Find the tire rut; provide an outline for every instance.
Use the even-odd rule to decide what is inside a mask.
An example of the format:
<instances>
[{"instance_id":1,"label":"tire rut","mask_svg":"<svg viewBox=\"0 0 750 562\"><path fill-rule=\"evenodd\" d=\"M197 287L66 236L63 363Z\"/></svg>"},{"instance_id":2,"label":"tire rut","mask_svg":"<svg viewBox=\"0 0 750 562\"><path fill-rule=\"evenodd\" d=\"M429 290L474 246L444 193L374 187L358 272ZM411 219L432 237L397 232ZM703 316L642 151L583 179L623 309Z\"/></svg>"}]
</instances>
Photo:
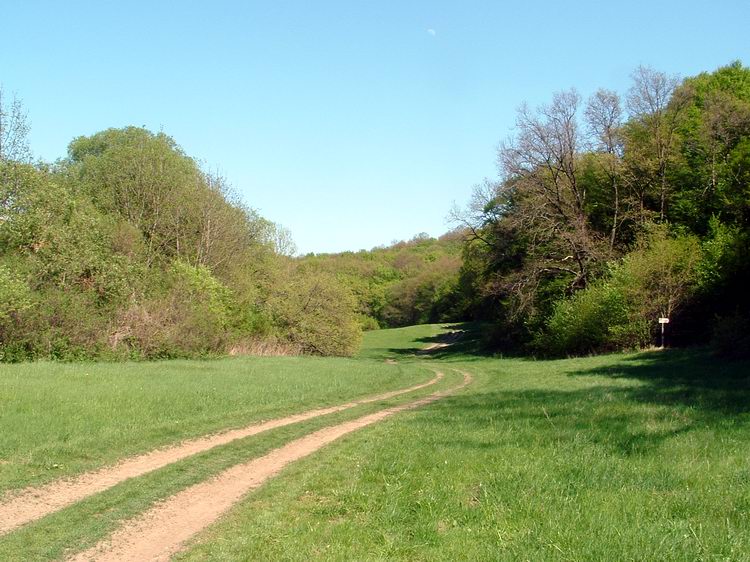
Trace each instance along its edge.
<instances>
[{"instance_id":1,"label":"tire rut","mask_svg":"<svg viewBox=\"0 0 750 562\"><path fill-rule=\"evenodd\" d=\"M387 399L436 384L444 376L437 372L434 378L424 383L331 407L320 408L284 417L257 423L241 428L229 430L185 441L175 445L157 449L134 457L124 459L115 465L82 474L70 479L59 480L37 487L30 487L8 493L0 502L0 536L97 493L104 491L128 479L140 476L215 447L267 431L356 407L360 405Z\"/></svg>"},{"instance_id":2,"label":"tire rut","mask_svg":"<svg viewBox=\"0 0 750 562\"><path fill-rule=\"evenodd\" d=\"M186 541L215 521L248 493L276 475L289 464L315 452L324 446L347 434L380 421L394 414L428 404L446 396L468 385L472 380L471 374L463 372L463 383L453 388L437 392L412 402L392 407L333 426L327 427L295 440L263 456L235 466L210 479L190 487L157 504L146 512L127 522L106 539L91 548L70 557L69 562L99 561L104 562L120 561L124 562L167 561L182 548Z\"/></svg>"}]
</instances>

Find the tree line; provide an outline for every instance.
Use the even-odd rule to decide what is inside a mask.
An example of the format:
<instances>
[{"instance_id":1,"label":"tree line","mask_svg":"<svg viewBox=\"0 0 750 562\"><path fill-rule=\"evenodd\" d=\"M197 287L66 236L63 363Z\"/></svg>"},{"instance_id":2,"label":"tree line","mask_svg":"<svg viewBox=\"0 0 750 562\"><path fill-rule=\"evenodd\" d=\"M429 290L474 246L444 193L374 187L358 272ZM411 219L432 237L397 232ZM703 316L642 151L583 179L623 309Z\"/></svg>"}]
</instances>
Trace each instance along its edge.
<instances>
[{"instance_id":1,"label":"tree line","mask_svg":"<svg viewBox=\"0 0 750 562\"><path fill-rule=\"evenodd\" d=\"M206 171L167 135L133 127L110 129L71 141L65 158L53 163L32 162L27 141L28 125L21 103L0 96L0 360L188 357L228 353L309 353L325 355L350 355L357 349L361 335L351 291L329 273L310 270L290 256L294 252L289 233L244 204L221 176Z\"/></svg>"},{"instance_id":2,"label":"tree line","mask_svg":"<svg viewBox=\"0 0 750 562\"><path fill-rule=\"evenodd\" d=\"M167 135L135 127L107 130L71 141L65 158L53 163L33 162L27 141L28 123L21 103L0 93L0 360L177 357L229 353L304 353L347 356L357 350L362 330L427 322L475 320L484 322L487 346L499 351L557 356L639 348L656 343L660 318L669 318L669 344L709 344L726 355L747 355L750 349L750 124L750 70L737 61L718 70L681 80L647 67L637 67L625 97L604 88L585 100L574 90L555 93L546 106L518 108L515 132L497 151L498 178L477 186L468 207L451 212L456 229L436 240L426 235L368 251L296 257L289 232L265 219L239 199L224 178L204 169Z\"/></svg>"},{"instance_id":3,"label":"tree line","mask_svg":"<svg viewBox=\"0 0 750 562\"><path fill-rule=\"evenodd\" d=\"M750 349L750 299L745 288L750 281L750 99L750 71L737 61L718 70L682 80L647 67L636 68L626 96L603 88L585 100L574 90L555 93L549 103L535 109L523 104L518 110L514 135L500 145L497 155L499 178L477 185L468 206L450 213L456 229L438 240L423 236L376 250L304 258L312 266L335 274L355 292L359 317L366 327L391 327L416 323L467 320L483 321L487 347L495 350L544 356L559 356L641 348L659 343L659 318L668 318L667 342L676 345L712 344L726 355L746 355Z\"/></svg>"},{"instance_id":4,"label":"tree line","mask_svg":"<svg viewBox=\"0 0 750 562\"><path fill-rule=\"evenodd\" d=\"M371 329L460 320L466 316L458 287L462 262L463 232L450 232L436 239L424 233L418 234L410 240L394 242L390 245L356 252L345 252L333 254L310 254L299 259L308 267L334 275L353 292L357 316L363 329Z\"/></svg>"},{"instance_id":5,"label":"tree line","mask_svg":"<svg viewBox=\"0 0 750 562\"><path fill-rule=\"evenodd\" d=\"M636 68L626 97L604 88L585 100L574 90L555 93L549 103L535 109L524 105L518 110L514 135L499 146L497 162L501 178L478 186L468 207L454 212L454 218L467 232L461 278L470 302L466 315L492 322L491 341L496 348L548 355L568 355L644 347L656 342L659 318L669 318L668 337L673 344L704 344L711 342L727 354L747 354L750 349L750 302L747 289L750 276L750 70L737 62L712 72L681 80L647 67Z\"/></svg>"}]
</instances>

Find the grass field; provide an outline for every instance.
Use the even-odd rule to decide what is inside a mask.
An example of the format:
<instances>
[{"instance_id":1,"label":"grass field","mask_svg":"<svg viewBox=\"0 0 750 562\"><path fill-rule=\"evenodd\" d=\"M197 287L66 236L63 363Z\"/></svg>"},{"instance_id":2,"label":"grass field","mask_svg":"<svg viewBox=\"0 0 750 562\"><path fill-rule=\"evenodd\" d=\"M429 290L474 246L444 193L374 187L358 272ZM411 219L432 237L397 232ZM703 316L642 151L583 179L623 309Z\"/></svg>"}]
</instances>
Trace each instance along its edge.
<instances>
[{"instance_id":1,"label":"grass field","mask_svg":"<svg viewBox=\"0 0 750 562\"><path fill-rule=\"evenodd\" d=\"M477 382L464 392L427 408L391 419L295 465L250 498L178 559L183 560L557 560L746 560L750 558L750 396L748 363L720 364L703 352L677 350L543 362L440 353L439 364L472 370ZM406 358L403 349L414 349L436 335L429 327L369 334L364 353L369 356Z\"/></svg>"},{"instance_id":2,"label":"grass field","mask_svg":"<svg viewBox=\"0 0 750 562\"><path fill-rule=\"evenodd\" d=\"M161 362L60 364L46 362L0 366L0 491L40 482L110 463L119 458L182 439L325 405L337 404L353 398L408 386L432 378L432 372L412 365L388 365L382 362L333 359L283 358L236 358L207 361L165 361Z\"/></svg>"},{"instance_id":3,"label":"grass field","mask_svg":"<svg viewBox=\"0 0 750 562\"><path fill-rule=\"evenodd\" d=\"M415 354L415 353L431 343L438 341L440 335L445 333L447 327L437 324L428 324L402 328L388 329L366 332L359 355L359 359L373 359L377 360L396 359Z\"/></svg>"},{"instance_id":4,"label":"grass field","mask_svg":"<svg viewBox=\"0 0 750 562\"><path fill-rule=\"evenodd\" d=\"M422 409L406 412L350 435L293 465L237 505L227 516L198 536L178 560L750 560L750 364L717 362L704 351L668 351L551 361L493 358L475 353L466 341L425 356L419 349L444 339L444 326L422 326L368 333L360 359L250 359L110 365L22 365L1 368L0 471L6 488L68 474L184 437L420 382L431 378L430 366L448 374L440 388L453 386L460 376L451 370L469 370L476 380L468 388ZM427 390L272 431L226 445L122 484L0 538L0 560L48 560L88 547L111 532L120 521L141 512L152 503L239 462L252 458L313 430L434 391Z\"/></svg>"}]
</instances>

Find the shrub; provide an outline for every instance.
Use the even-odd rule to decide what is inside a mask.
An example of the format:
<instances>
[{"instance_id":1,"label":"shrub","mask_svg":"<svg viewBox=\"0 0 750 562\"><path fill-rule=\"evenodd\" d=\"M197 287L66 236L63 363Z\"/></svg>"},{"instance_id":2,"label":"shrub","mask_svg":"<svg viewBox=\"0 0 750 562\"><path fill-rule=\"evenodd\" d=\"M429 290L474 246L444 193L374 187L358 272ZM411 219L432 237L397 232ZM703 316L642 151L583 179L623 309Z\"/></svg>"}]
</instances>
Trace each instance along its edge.
<instances>
[{"instance_id":1,"label":"shrub","mask_svg":"<svg viewBox=\"0 0 750 562\"><path fill-rule=\"evenodd\" d=\"M613 266L606 276L571 296L554 304L553 311L534 340L533 347L536 352L554 355L571 355L636 348L647 345L651 341L657 318L662 316L671 317L695 294L702 282L702 250L698 239L693 236L669 236L665 226L657 225L651 228L648 236L618 264Z\"/></svg>"},{"instance_id":2,"label":"shrub","mask_svg":"<svg viewBox=\"0 0 750 562\"><path fill-rule=\"evenodd\" d=\"M231 340L231 315L232 301L231 292L204 267L194 267L181 261L175 261L165 276L165 287L152 297L142 302L135 302L120 313L110 337L110 345L113 350L124 347L129 353L151 358L185 357L221 353L225 351Z\"/></svg>"},{"instance_id":3,"label":"shrub","mask_svg":"<svg viewBox=\"0 0 750 562\"><path fill-rule=\"evenodd\" d=\"M369 331L376 330L380 329L380 325L376 319L370 316L362 314L358 314L357 317L360 327L362 331Z\"/></svg>"},{"instance_id":4,"label":"shrub","mask_svg":"<svg viewBox=\"0 0 750 562\"><path fill-rule=\"evenodd\" d=\"M59 360L81 360L93 358L107 351L108 317L97 307L95 294L50 288L31 294L32 303L23 313L15 316L11 330L6 331L3 338L3 361L18 361L42 357Z\"/></svg>"},{"instance_id":5,"label":"shrub","mask_svg":"<svg viewBox=\"0 0 750 562\"><path fill-rule=\"evenodd\" d=\"M670 236L665 225L652 225L646 238L641 241L636 249L625 256L621 265L612 270L612 282L621 288L634 314L643 319L653 322L660 316L670 317L684 306L699 288L702 281L701 265L703 258L703 252L698 238L692 235L680 236Z\"/></svg>"},{"instance_id":6,"label":"shrub","mask_svg":"<svg viewBox=\"0 0 750 562\"><path fill-rule=\"evenodd\" d=\"M29 357L30 353L29 347L26 342L18 340L18 326L21 315L31 307L33 302L31 292L27 284L3 264L0 268L0 361L7 362L14 362L21 361Z\"/></svg>"},{"instance_id":7,"label":"shrub","mask_svg":"<svg viewBox=\"0 0 750 562\"><path fill-rule=\"evenodd\" d=\"M630 348L645 344L649 338L648 325L632 315L630 306L622 290L609 282L601 281L567 299L556 302L552 315L547 322L545 331L537 336L533 345L539 353L557 355L584 354L601 351Z\"/></svg>"},{"instance_id":8,"label":"shrub","mask_svg":"<svg viewBox=\"0 0 750 562\"><path fill-rule=\"evenodd\" d=\"M27 284L5 266L0 265L0 325L12 319L12 317L17 315L31 306L32 302L31 297L31 292Z\"/></svg>"},{"instance_id":9,"label":"shrub","mask_svg":"<svg viewBox=\"0 0 750 562\"><path fill-rule=\"evenodd\" d=\"M355 312L355 301L351 292L332 275L303 268L291 271L288 282L276 288L268 304L274 313L275 321L281 332L291 343L299 345L307 354L351 356L358 350L362 336L362 331Z\"/></svg>"}]
</instances>

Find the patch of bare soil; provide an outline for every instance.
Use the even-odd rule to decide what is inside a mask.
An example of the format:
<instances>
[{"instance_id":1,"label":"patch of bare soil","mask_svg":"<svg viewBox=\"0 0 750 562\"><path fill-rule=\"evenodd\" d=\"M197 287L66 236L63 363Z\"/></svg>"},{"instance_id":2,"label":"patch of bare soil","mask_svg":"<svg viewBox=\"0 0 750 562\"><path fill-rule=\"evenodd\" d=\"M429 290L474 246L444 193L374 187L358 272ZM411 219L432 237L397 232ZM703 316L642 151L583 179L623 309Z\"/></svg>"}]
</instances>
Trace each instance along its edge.
<instances>
[{"instance_id":1,"label":"patch of bare soil","mask_svg":"<svg viewBox=\"0 0 750 562\"><path fill-rule=\"evenodd\" d=\"M188 457L227 443L274 429L352 408L356 406L382 400L430 386L438 382L444 376L438 372L430 381L404 389L397 390L336 406L321 408L218 433L182 442L176 445L151 451L137 456L125 459L113 466L82 474L74 478L54 482L38 487L31 487L7 494L0 502L0 536L21 526L116 485L130 478L137 477Z\"/></svg>"},{"instance_id":2,"label":"patch of bare soil","mask_svg":"<svg viewBox=\"0 0 750 562\"><path fill-rule=\"evenodd\" d=\"M437 392L410 403L390 408L330 427L325 428L293 441L259 458L233 467L211 479L186 489L158 504L140 516L126 523L109 538L69 559L74 562L93 561L166 561L179 550L188 539L212 523L249 492L280 472L285 466L314 452L342 436L382 420L396 413L431 403L469 384L472 379L468 373L463 373L464 377L462 384L449 390Z\"/></svg>"}]
</instances>

